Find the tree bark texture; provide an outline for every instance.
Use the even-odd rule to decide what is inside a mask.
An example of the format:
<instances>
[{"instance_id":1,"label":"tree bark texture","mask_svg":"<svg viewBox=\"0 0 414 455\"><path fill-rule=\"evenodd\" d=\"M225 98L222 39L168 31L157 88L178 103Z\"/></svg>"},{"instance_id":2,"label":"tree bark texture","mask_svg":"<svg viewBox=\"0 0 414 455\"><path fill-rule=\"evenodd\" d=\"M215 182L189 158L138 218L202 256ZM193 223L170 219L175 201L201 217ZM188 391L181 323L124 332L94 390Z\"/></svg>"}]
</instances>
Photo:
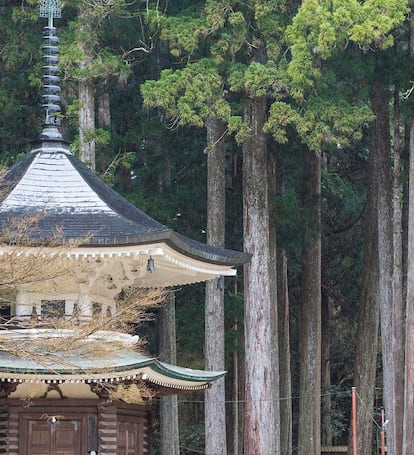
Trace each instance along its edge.
<instances>
[{"instance_id":1,"label":"tree bark texture","mask_svg":"<svg viewBox=\"0 0 414 455\"><path fill-rule=\"evenodd\" d=\"M373 427L372 417L373 413L376 376L379 322L379 308L378 285L379 281L378 256L378 230L376 212L377 214L377 195L374 177L374 163L371 155L370 157L367 174L367 185L368 189L366 203L364 233L364 257L361 294L358 312L358 326L356 340L354 375L354 383L359 399L357 409L357 446L359 454L370 453L372 449ZM348 454L353 455L352 436L351 432ZM350 426L352 430L352 421Z\"/></svg>"},{"instance_id":2,"label":"tree bark texture","mask_svg":"<svg viewBox=\"0 0 414 455\"><path fill-rule=\"evenodd\" d=\"M396 441L396 447L397 453L401 453L402 447L404 412L404 382L397 379L401 371L404 371L405 329L405 302L403 296L403 276L402 241L402 196L400 146L400 124L399 91L397 86L394 91L394 124L393 147L393 174L392 178L393 190L393 206L392 222L393 228L393 268L392 272L393 328L393 338L395 361L396 380L395 387L395 409L396 415L400 417L397 422Z\"/></svg>"},{"instance_id":3,"label":"tree bark texture","mask_svg":"<svg viewBox=\"0 0 414 455\"><path fill-rule=\"evenodd\" d=\"M322 292L321 310L322 320L321 347L321 389L322 393L321 406L321 446L332 446L332 425L331 412L332 402L330 392L331 383L330 350L330 342L332 334L331 325L331 310L329 298L326 294Z\"/></svg>"},{"instance_id":4,"label":"tree bark texture","mask_svg":"<svg viewBox=\"0 0 414 455\"><path fill-rule=\"evenodd\" d=\"M269 239L270 261L269 271L270 277L270 296L272 304L272 317L273 339L272 344L273 368L275 372L275 388L279 389L277 397L274 398L279 400L280 453L291 454L289 447L292 442L291 400L290 381L290 351L289 328L289 308L284 305L289 305L287 282L287 269L284 262L279 260L279 252L277 248L276 225L276 220L272 217L269 222ZM268 157L268 167L269 197L272 200L276 198L277 192L277 184L278 166L277 151L274 146L273 151L269 146ZM279 323L279 302L284 320L283 318Z\"/></svg>"},{"instance_id":5,"label":"tree bark texture","mask_svg":"<svg viewBox=\"0 0 414 455\"><path fill-rule=\"evenodd\" d=\"M225 154L223 136L224 128L221 122L215 119L208 119L206 123L208 148L207 159L208 177L207 218L207 244L224 248L225 230ZM224 328L224 291L217 288L217 280L211 280L206 283L205 312L205 358L207 370L223 371L225 367ZM225 383L224 377L213 383L205 392L205 455L227 454L226 431Z\"/></svg>"},{"instance_id":6,"label":"tree bark texture","mask_svg":"<svg viewBox=\"0 0 414 455\"><path fill-rule=\"evenodd\" d=\"M408 200L407 268L406 291L406 315L405 338L405 351L404 416L402 455L407 455L412 452L414 444L414 262L413 258L414 250L414 152L414 114L412 110L411 115L409 142L409 175ZM410 41L409 46L411 59L414 59L414 24L412 20L410 22Z\"/></svg>"},{"instance_id":7,"label":"tree bark texture","mask_svg":"<svg viewBox=\"0 0 414 455\"><path fill-rule=\"evenodd\" d=\"M409 189L408 242L407 249L408 253L407 264L407 286L406 309L405 374L404 413L403 446L403 455L408 455L412 452L414 444L414 256L414 208L413 204L414 198L414 120L412 120L411 126L409 147L410 151L409 180Z\"/></svg>"},{"instance_id":8,"label":"tree bark texture","mask_svg":"<svg viewBox=\"0 0 414 455\"><path fill-rule=\"evenodd\" d=\"M277 258L277 283L278 287L277 304L279 349L279 370L280 392L280 439L281 455L292 455L292 403L291 399L292 393L290 351L289 303L288 277L287 268L287 259L285 249L278 249Z\"/></svg>"},{"instance_id":9,"label":"tree bark texture","mask_svg":"<svg viewBox=\"0 0 414 455\"><path fill-rule=\"evenodd\" d=\"M305 169L304 184L304 205L313 215L313 222L308 222L305 228L304 242L302 254L302 295L300 325L300 387L299 410L298 455L320 455L321 389L321 251L320 218L321 161L319 153L308 150L305 154L304 165Z\"/></svg>"},{"instance_id":10,"label":"tree bark texture","mask_svg":"<svg viewBox=\"0 0 414 455\"><path fill-rule=\"evenodd\" d=\"M111 115L110 102L109 89L106 83L103 83L99 89L97 95L97 123L99 127L103 128L110 129L111 125Z\"/></svg>"},{"instance_id":11,"label":"tree bark texture","mask_svg":"<svg viewBox=\"0 0 414 455\"><path fill-rule=\"evenodd\" d=\"M96 146L93 133L95 129L95 110L94 89L92 81L85 80L79 82L78 93L80 103L79 118L79 157L85 164L93 170L95 170L95 152Z\"/></svg>"},{"instance_id":12,"label":"tree bark texture","mask_svg":"<svg viewBox=\"0 0 414 455\"><path fill-rule=\"evenodd\" d=\"M266 116L266 98L251 98L245 113L245 120L251 128L251 137L243 143L243 188L244 250L252 254L251 262L245 265L244 274L245 296L245 355L246 369L245 388L246 396L244 448L245 454L278 455L280 451L279 407L278 372L274 367L273 345L274 331L272 324L273 314L269 283L270 279L269 268L269 218L266 139L262 129Z\"/></svg>"},{"instance_id":13,"label":"tree bark texture","mask_svg":"<svg viewBox=\"0 0 414 455\"><path fill-rule=\"evenodd\" d=\"M173 396L161 397L160 404L160 455L180 455L179 444L178 400L176 395ZM160 323L160 360L167 362L171 364L176 364L176 347L175 304L175 296L174 292L170 292L169 297L161 310Z\"/></svg>"},{"instance_id":14,"label":"tree bark texture","mask_svg":"<svg viewBox=\"0 0 414 455\"><path fill-rule=\"evenodd\" d=\"M80 106L78 118L79 120L79 157L90 169L95 170L96 163L95 156L95 152L96 146L94 137L95 125L95 88L93 80L87 76L79 80L78 87L78 95ZM87 42L82 39L82 36L89 36L91 32L88 18L88 14L82 7L79 13L80 30L79 28L79 45L84 53L87 57L80 64L80 69L84 70L90 63L92 52L88 47Z\"/></svg>"},{"instance_id":15,"label":"tree bark texture","mask_svg":"<svg viewBox=\"0 0 414 455\"><path fill-rule=\"evenodd\" d=\"M387 449L389 455L396 455L401 453L402 430L401 387L401 370L397 372L398 362L401 354L403 334L397 333L398 329L394 316L395 309L393 299L393 244L392 179L391 146L389 128L389 92L387 84L379 83L374 84L371 98L372 108L376 116L371 128L370 152L374 165L374 179L377 198L378 248L379 274L379 296L384 389L384 398L386 418L389 422L387 429Z\"/></svg>"},{"instance_id":16,"label":"tree bark texture","mask_svg":"<svg viewBox=\"0 0 414 455\"><path fill-rule=\"evenodd\" d=\"M293 450L292 443L292 428L293 422L292 415L292 391L290 326L290 307L288 281L288 270L286 250L283 247L277 246L276 259L276 271L277 277L276 281L277 289L277 334L279 369L280 427L280 450L282 455L291 455ZM283 157L279 149L274 149L274 165L269 169L274 169L274 192L269 191L269 197L273 198L284 193L285 187L283 168ZM276 219L273 222L275 232L272 237L276 238Z\"/></svg>"}]
</instances>

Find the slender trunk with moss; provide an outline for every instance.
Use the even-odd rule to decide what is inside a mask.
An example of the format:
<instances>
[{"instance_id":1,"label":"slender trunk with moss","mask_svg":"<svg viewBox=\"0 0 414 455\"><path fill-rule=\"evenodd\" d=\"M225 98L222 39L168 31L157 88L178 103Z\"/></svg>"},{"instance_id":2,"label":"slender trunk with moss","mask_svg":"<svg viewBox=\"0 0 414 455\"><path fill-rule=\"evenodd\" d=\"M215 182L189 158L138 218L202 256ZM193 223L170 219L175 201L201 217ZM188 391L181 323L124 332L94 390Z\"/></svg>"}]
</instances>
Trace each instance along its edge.
<instances>
[{"instance_id":1,"label":"slender trunk with moss","mask_svg":"<svg viewBox=\"0 0 414 455\"><path fill-rule=\"evenodd\" d=\"M97 93L97 123L100 128L110 129L111 125L111 113L110 102L109 89L108 85L104 81L101 85Z\"/></svg>"},{"instance_id":2,"label":"slender trunk with moss","mask_svg":"<svg viewBox=\"0 0 414 455\"><path fill-rule=\"evenodd\" d=\"M225 153L223 136L224 128L220 121L211 118L206 121L208 147L207 156L208 179L207 220L207 243L219 247L224 247L225 231ZM224 292L218 285L218 280L212 280L206 283L205 314L205 357L207 370L223 371L225 367L224 328ZM224 377L214 382L205 393L205 455L227 454L226 431L225 387Z\"/></svg>"},{"instance_id":3,"label":"slender trunk with moss","mask_svg":"<svg viewBox=\"0 0 414 455\"><path fill-rule=\"evenodd\" d=\"M160 406L160 455L180 455L179 440L178 405L178 399L176 395L174 396L161 397ZM171 364L176 364L176 353L175 298L175 293L171 291L164 305L161 310L160 325L160 360L164 361Z\"/></svg>"},{"instance_id":4,"label":"slender trunk with moss","mask_svg":"<svg viewBox=\"0 0 414 455\"><path fill-rule=\"evenodd\" d=\"M305 169L304 186L304 204L307 213L312 214L312 219L308 220L305 229L304 241L302 253L302 295L300 325L300 387L298 443L298 455L320 455L320 421L321 377L321 250L320 217L321 162L319 153L308 150L305 153L304 165Z\"/></svg>"},{"instance_id":5,"label":"slender trunk with moss","mask_svg":"<svg viewBox=\"0 0 414 455\"><path fill-rule=\"evenodd\" d=\"M389 423L387 429L387 450L389 455L396 455L401 453L402 430L402 413L401 402L402 384L398 362L400 358L403 347L400 322L396 320L396 313L400 314L399 303L393 300L393 233L391 144L389 126L389 89L386 83L377 82L373 85L371 98L372 108L376 116L371 128L370 150L371 158L374 162L374 177L377 200L378 250L380 315L383 371L385 412Z\"/></svg>"},{"instance_id":6,"label":"slender trunk with moss","mask_svg":"<svg viewBox=\"0 0 414 455\"><path fill-rule=\"evenodd\" d=\"M291 455L292 451L292 395L290 349L289 306L288 274L287 271L287 259L285 249L278 249L277 258L277 276L278 294L277 298L278 324L279 352L280 401L280 437L281 455Z\"/></svg>"},{"instance_id":7,"label":"slender trunk with moss","mask_svg":"<svg viewBox=\"0 0 414 455\"><path fill-rule=\"evenodd\" d=\"M405 358L405 379L404 402L404 417L403 440L403 455L409 455L412 451L414 444L414 263L413 259L414 249L414 171L414 118L411 122L409 148L410 153L409 176L409 201L408 214L407 271L406 321Z\"/></svg>"},{"instance_id":8,"label":"slender trunk with moss","mask_svg":"<svg viewBox=\"0 0 414 455\"><path fill-rule=\"evenodd\" d=\"M276 309L274 324L276 329L274 343L274 355L278 355L279 375L280 417L280 451L281 455L291 455L292 451L292 403L291 399L292 391L291 379L289 309L289 297L287 267L287 258L285 249L277 245L276 227L277 221L274 216L270 220L271 272L274 276L271 281L272 287L272 300ZM283 193L284 189L283 173L279 171L282 168L281 155L276 147L276 143L272 141L269 144L269 164L268 168L269 176L269 200L272 201L276 199L278 193Z\"/></svg>"},{"instance_id":9,"label":"slender trunk with moss","mask_svg":"<svg viewBox=\"0 0 414 455\"><path fill-rule=\"evenodd\" d=\"M321 406L321 446L332 446L332 422L331 415L332 401L330 392L331 388L331 370L330 347L330 341L332 336L331 323L331 311L329 299L326 293L322 293L322 300L321 304L322 316L321 352L321 389L322 393Z\"/></svg>"},{"instance_id":10,"label":"slender trunk with moss","mask_svg":"<svg viewBox=\"0 0 414 455\"><path fill-rule=\"evenodd\" d=\"M404 417L402 455L409 455L414 445L414 263L413 259L414 249L414 148L414 111L412 111L409 132L409 174L408 197L408 216L407 251L406 311L405 342L405 360L404 409ZM411 19L410 28L410 41L409 46L411 59L414 59L414 23Z\"/></svg>"},{"instance_id":11,"label":"slender trunk with moss","mask_svg":"<svg viewBox=\"0 0 414 455\"><path fill-rule=\"evenodd\" d=\"M79 158L89 167L94 171L96 166L95 153L96 146L94 137L95 127L95 88L93 80L85 74L78 82L78 96L80 107L78 116L79 124ZM89 41L84 39L84 37L89 37L92 33L90 24L88 18L87 8L81 8L79 15L79 41L78 45L81 49L82 53L86 56L79 64L81 71L88 67L92 59L93 51L89 46Z\"/></svg>"},{"instance_id":12,"label":"slender trunk with moss","mask_svg":"<svg viewBox=\"0 0 414 455\"><path fill-rule=\"evenodd\" d=\"M80 81L78 89L79 93L78 94L81 107L79 111L79 158L89 167L93 170L95 170L95 152L96 146L94 137L95 125L95 112L94 91L93 84L89 81Z\"/></svg>"},{"instance_id":13,"label":"slender trunk with moss","mask_svg":"<svg viewBox=\"0 0 414 455\"><path fill-rule=\"evenodd\" d=\"M373 423L372 419L374 403L374 395L375 391L379 325L379 309L378 286L379 281L378 256L378 233L376 213L377 199L374 176L374 162L373 155L370 155L367 173L367 190L366 208L364 218L365 222L364 231L364 256L361 294L358 312L358 325L356 337L354 376L354 385L361 400L357 408L357 419L358 425L357 442L358 454L371 453L373 433ZM351 434L348 454L353 455L352 434Z\"/></svg>"},{"instance_id":14,"label":"slender trunk with moss","mask_svg":"<svg viewBox=\"0 0 414 455\"><path fill-rule=\"evenodd\" d=\"M402 249L402 196L400 146L400 124L399 91L397 86L394 93L394 111L393 172L393 217L392 221L393 231L393 268L392 273L393 313L393 340L395 356L395 370L397 375L404 370L404 345L405 331L404 327L405 321L405 304L403 296L403 272ZM403 381L399 381L396 376L395 391L395 411L398 416L396 438L396 447L397 453L401 453L402 447L401 443L403 435L403 428L404 386Z\"/></svg>"}]
</instances>

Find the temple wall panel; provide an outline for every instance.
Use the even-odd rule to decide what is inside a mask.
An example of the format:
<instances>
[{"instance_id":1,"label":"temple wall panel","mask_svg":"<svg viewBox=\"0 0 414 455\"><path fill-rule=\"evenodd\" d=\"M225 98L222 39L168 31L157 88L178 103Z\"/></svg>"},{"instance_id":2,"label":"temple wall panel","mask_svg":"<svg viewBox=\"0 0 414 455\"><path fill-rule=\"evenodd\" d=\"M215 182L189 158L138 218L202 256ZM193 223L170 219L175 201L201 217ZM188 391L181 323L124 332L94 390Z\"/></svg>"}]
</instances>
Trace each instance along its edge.
<instances>
[{"instance_id":1,"label":"temple wall panel","mask_svg":"<svg viewBox=\"0 0 414 455\"><path fill-rule=\"evenodd\" d=\"M14 409L9 409L8 416L8 452L7 450L8 455L19 455L19 416L18 412Z\"/></svg>"},{"instance_id":2,"label":"temple wall panel","mask_svg":"<svg viewBox=\"0 0 414 455\"><path fill-rule=\"evenodd\" d=\"M8 410L6 402L0 402L0 454L4 454L8 453L7 440L8 442Z\"/></svg>"},{"instance_id":3,"label":"temple wall panel","mask_svg":"<svg viewBox=\"0 0 414 455\"><path fill-rule=\"evenodd\" d=\"M147 406L128 404L118 401L110 402L97 400L57 399L35 399L29 403L23 403L20 399L13 398L0 401L0 454L17 455L27 455L33 453L52 454L61 452L57 449L47 448L46 438L49 428L52 435L58 428L62 434L61 445L67 444L71 436L77 444L73 449L74 455L81 455L95 451L100 455L122 455L134 453L134 455L152 455L151 429L149 410ZM32 438L34 434L38 446L41 434L45 449L39 453L37 445L34 452Z\"/></svg>"},{"instance_id":4,"label":"temple wall panel","mask_svg":"<svg viewBox=\"0 0 414 455\"><path fill-rule=\"evenodd\" d=\"M112 406L99 406L98 413L98 431L99 441L100 455L113 455L117 453L117 411L116 407Z\"/></svg>"}]
</instances>

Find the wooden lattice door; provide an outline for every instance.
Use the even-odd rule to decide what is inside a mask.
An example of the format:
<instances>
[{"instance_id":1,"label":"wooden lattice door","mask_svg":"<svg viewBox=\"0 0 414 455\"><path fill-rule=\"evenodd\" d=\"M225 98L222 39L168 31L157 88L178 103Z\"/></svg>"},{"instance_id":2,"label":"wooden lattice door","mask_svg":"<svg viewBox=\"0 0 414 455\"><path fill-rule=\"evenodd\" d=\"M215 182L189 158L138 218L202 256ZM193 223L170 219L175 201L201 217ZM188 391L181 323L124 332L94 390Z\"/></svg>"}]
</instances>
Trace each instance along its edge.
<instances>
[{"instance_id":1,"label":"wooden lattice door","mask_svg":"<svg viewBox=\"0 0 414 455\"><path fill-rule=\"evenodd\" d=\"M59 420L53 423L48 421L27 420L27 455L81 455L81 420Z\"/></svg>"}]
</instances>

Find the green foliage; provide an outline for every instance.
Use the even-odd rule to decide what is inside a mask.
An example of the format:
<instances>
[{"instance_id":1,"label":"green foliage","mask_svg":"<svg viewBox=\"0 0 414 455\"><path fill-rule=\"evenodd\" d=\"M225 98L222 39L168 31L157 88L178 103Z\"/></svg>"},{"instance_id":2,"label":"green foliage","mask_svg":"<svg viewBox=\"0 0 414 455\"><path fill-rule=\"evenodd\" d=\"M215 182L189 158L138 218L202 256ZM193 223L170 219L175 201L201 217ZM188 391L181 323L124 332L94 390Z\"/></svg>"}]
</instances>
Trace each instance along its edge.
<instances>
[{"instance_id":1,"label":"green foliage","mask_svg":"<svg viewBox=\"0 0 414 455\"><path fill-rule=\"evenodd\" d=\"M83 140L87 142L94 141L98 145L107 145L110 140L110 134L107 130L100 128L94 128L92 129L85 129L81 132L83 132ZM79 153L80 143L80 139L78 135L74 137L74 138L70 146L71 152L77 155Z\"/></svg>"},{"instance_id":2,"label":"green foliage","mask_svg":"<svg viewBox=\"0 0 414 455\"><path fill-rule=\"evenodd\" d=\"M242 78L244 89L249 97L260 97L268 95L271 91L273 85L277 79L277 71L274 65L270 62L266 65L256 62L251 62L245 69L244 77ZM230 89L235 91L240 90L238 86L235 90L230 76L229 81Z\"/></svg>"},{"instance_id":3,"label":"green foliage","mask_svg":"<svg viewBox=\"0 0 414 455\"><path fill-rule=\"evenodd\" d=\"M279 143L286 143L288 140L286 129L286 127L293 123L298 123L300 118L298 112L285 102L276 101L271 104L268 119L264 127L265 132L271 133L275 141Z\"/></svg>"},{"instance_id":4,"label":"green foliage","mask_svg":"<svg viewBox=\"0 0 414 455\"><path fill-rule=\"evenodd\" d=\"M229 105L222 96L222 80L213 61L209 59L203 59L198 62L187 66L181 70L162 70L159 81L148 81L141 86L141 91L145 105L159 107L172 119L173 125L190 125L202 127L207 118L215 118L226 120L230 114L230 109Z\"/></svg>"},{"instance_id":5,"label":"green foliage","mask_svg":"<svg viewBox=\"0 0 414 455\"><path fill-rule=\"evenodd\" d=\"M183 455L191 455L195 453L203 452L205 446L204 443L205 436L204 429L203 425L193 423L180 428L180 446L181 444L180 453Z\"/></svg>"},{"instance_id":6,"label":"green foliage","mask_svg":"<svg viewBox=\"0 0 414 455\"><path fill-rule=\"evenodd\" d=\"M200 40L204 36L206 35L206 26L203 20L199 17L185 16L176 17L168 18L161 32L161 39L165 41L169 46L171 54L177 57L185 57L188 59L195 53L198 48Z\"/></svg>"},{"instance_id":7,"label":"green foliage","mask_svg":"<svg viewBox=\"0 0 414 455\"><path fill-rule=\"evenodd\" d=\"M321 2L317 0L303 0L300 7L291 24L286 31L286 37L291 46L292 60L288 69L295 91L295 95L299 96L302 90L310 90L314 86L314 82L321 74L321 62L330 58L336 53L347 47L349 42L354 42L365 50L373 47L383 50L389 48L394 42L392 31L404 21L408 12L408 1L392 0L368 0L361 2L357 0L325 0Z\"/></svg>"},{"instance_id":8,"label":"green foliage","mask_svg":"<svg viewBox=\"0 0 414 455\"><path fill-rule=\"evenodd\" d=\"M0 150L3 161L7 161L21 152L23 144L33 138L33 134L37 135L39 131L40 105L37 92L39 85L39 79L32 85L33 75L33 62L40 58L41 28L34 19L33 8L26 5L19 8L15 8L11 6L4 6L0 8L0 71L1 75L0 86Z\"/></svg>"},{"instance_id":9,"label":"green foliage","mask_svg":"<svg viewBox=\"0 0 414 455\"><path fill-rule=\"evenodd\" d=\"M67 78L75 80L105 80L112 76L120 76L126 78L130 73L130 69L121 58L119 55L114 55L109 49L101 48L98 52L99 45L98 36L89 29L87 30L79 29L79 22L72 22L71 29L66 33L62 33L61 38L61 51L60 66L65 72Z\"/></svg>"},{"instance_id":10,"label":"green foliage","mask_svg":"<svg viewBox=\"0 0 414 455\"><path fill-rule=\"evenodd\" d=\"M250 137L251 133L251 128L243 120L241 116L234 115L229 118L228 123L228 128L229 132L235 134L235 139L238 144L241 144Z\"/></svg>"},{"instance_id":11,"label":"green foliage","mask_svg":"<svg viewBox=\"0 0 414 455\"><path fill-rule=\"evenodd\" d=\"M298 133L311 150L320 151L322 146L326 144L339 144L343 146L348 145L350 140L356 140L360 139L362 134L360 127L373 119L372 113L367 106L354 106L343 99L333 100L329 98L325 99L313 96L307 97L306 109L302 109L301 116L296 117L296 126Z\"/></svg>"}]
</instances>

